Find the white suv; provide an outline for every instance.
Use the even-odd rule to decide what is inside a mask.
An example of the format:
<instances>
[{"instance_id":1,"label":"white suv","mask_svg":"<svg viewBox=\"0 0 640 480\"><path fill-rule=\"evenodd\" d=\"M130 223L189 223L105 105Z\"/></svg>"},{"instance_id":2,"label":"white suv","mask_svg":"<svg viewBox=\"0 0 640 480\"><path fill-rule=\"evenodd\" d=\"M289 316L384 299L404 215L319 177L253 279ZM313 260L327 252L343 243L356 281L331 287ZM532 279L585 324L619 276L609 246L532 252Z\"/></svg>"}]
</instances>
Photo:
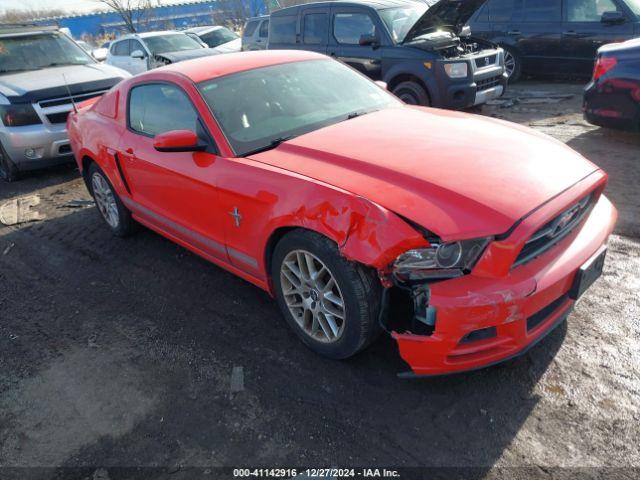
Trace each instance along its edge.
<instances>
[{"instance_id":1,"label":"white suv","mask_svg":"<svg viewBox=\"0 0 640 480\"><path fill-rule=\"evenodd\" d=\"M182 32L172 31L160 31L126 35L111 43L105 63L124 69L132 74L140 73L164 65L189 59L219 54L214 50L209 48L203 43Z\"/></svg>"}]
</instances>

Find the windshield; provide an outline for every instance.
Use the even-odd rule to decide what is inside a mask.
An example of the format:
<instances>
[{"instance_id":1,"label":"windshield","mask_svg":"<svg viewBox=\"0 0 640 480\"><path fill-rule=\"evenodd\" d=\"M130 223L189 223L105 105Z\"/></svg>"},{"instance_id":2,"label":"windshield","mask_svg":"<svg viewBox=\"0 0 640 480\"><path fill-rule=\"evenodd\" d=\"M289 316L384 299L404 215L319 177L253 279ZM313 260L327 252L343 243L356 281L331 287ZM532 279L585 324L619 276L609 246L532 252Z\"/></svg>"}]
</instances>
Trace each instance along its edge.
<instances>
[{"instance_id":1,"label":"windshield","mask_svg":"<svg viewBox=\"0 0 640 480\"><path fill-rule=\"evenodd\" d=\"M212 31L202 35L201 38L210 48L214 48L220 45L225 43L230 42L240 37L230 30L224 27L220 28Z\"/></svg>"},{"instance_id":2,"label":"windshield","mask_svg":"<svg viewBox=\"0 0 640 480\"><path fill-rule=\"evenodd\" d=\"M158 54L204 48L203 46L194 39L185 34L170 34L166 35L148 37L143 39L147 45L152 54Z\"/></svg>"},{"instance_id":3,"label":"windshield","mask_svg":"<svg viewBox=\"0 0 640 480\"><path fill-rule=\"evenodd\" d=\"M407 34L413 26L427 10L428 6L424 4L417 4L417 5L410 7L391 8L380 11L380 15L392 36L393 40L398 43L400 43L404 41Z\"/></svg>"},{"instance_id":4,"label":"windshield","mask_svg":"<svg viewBox=\"0 0 640 480\"><path fill-rule=\"evenodd\" d=\"M634 14L640 17L640 0L627 0L627 4Z\"/></svg>"},{"instance_id":5,"label":"windshield","mask_svg":"<svg viewBox=\"0 0 640 480\"><path fill-rule=\"evenodd\" d=\"M279 141L306 133L363 114L401 104L401 102L368 79L335 60L308 60L265 67L234 74L201 83L199 89L237 155L242 156L276 145Z\"/></svg>"},{"instance_id":6,"label":"windshield","mask_svg":"<svg viewBox=\"0 0 640 480\"><path fill-rule=\"evenodd\" d=\"M51 66L68 65L83 65L89 63L94 63L91 57L65 35L60 33L51 33L49 34L32 34L7 37L0 37L0 74L21 71L37 70Z\"/></svg>"}]
</instances>

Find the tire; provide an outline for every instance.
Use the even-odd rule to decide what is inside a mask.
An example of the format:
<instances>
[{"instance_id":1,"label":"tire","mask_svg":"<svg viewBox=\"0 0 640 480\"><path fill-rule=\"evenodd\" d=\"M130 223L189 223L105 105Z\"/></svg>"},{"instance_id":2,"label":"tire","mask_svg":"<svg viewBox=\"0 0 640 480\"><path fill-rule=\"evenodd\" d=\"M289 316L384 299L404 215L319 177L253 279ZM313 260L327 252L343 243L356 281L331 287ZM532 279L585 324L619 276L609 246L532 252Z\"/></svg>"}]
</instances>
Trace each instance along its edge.
<instances>
[{"instance_id":1,"label":"tire","mask_svg":"<svg viewBox=\"0 0 640 480\"><path fill-rule=\"evenodd\" d=\"M9 158L1 144L0 145L0 178L8 182L12 182L19 179L19 172L17 168L13 162Z\"/></svg>"},{"instance_id":2,"label":"tire","mask_svg":"<svg viewBox=\"0 0 640 480\"><path fill-rule=\"evenodd\" d=\"M107 177L96 163L91 163L88 171L89 177L88 183L90 192L94 199L98 211L102 219L115 236L124 237L134 232L134 221L129 210L124 206Z\"/></svg>"},{"instance_id":3,"label":"tire","mask_svg":"<svg viewBox=\"0 0 640 480\"><path fill-rule=\"evenodd\" d=\"M504 51L505 59L505 67L509 77L508 79L509 83L514 83L518 81L521 77L522 71L522 62L520 56L511 47L502 46Z\"/></svg>"},{"instance_id":4,"label":"tire","mask_svg":"<svg viewBox=\"0 0 640 480\"><path fill-rule=\"evenodd\" d=\"M277 244L272 257L271 272L277 302L287 322L305 345L318 354L333 359L345 359L354 355L368 346L377 337L381 330L378 324L382 287L375 273L361 264L350 262L340 255L336 245L328 239L314 232L303 230L296 230L283 237ZM320 272L315 282L310 280L306 283L293 273L292 264L302 254L302 265L308 265L310 255L316 272ZM299 273L309 278L310 267ZM298 288L288 278L298 279ZM338 304L342 299L342 309ZM331 285L330 278L336 281Z\"/></svg>"},{"instance_id":5,"label":"tire","mask_svg":"<svg viewBox=\"0 0 640 480\"><path fill-rule=\"evenodd\" d=\"M431 106L431 101L428 92L418 83L414 81L407 81L399 83L391 92L399 98L399 99L408 104L413 105Z\"/></svg>"}]
</instances>

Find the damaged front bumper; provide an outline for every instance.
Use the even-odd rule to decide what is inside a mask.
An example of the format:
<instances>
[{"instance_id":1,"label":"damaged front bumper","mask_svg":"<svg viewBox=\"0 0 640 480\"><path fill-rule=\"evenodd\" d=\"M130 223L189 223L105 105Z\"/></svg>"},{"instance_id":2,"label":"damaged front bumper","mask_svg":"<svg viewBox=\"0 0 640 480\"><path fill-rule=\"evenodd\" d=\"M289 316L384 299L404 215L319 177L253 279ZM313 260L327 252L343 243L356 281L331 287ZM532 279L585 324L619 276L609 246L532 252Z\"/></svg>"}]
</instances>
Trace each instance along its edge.
<instances>
[{"instance_id":1,"label":"damaged front bumper","mask_svg":"<svg viewBox=\"0 0 640 480\"><path fill-rule=\"evenodd\" d=\"M411 367L411 371L399 375L404 377L444 375L487 367L522 354L538 342L567 317L576 301L571 291L578 270L602 252L617 218L616 210L606 197L601 196L583 226L536 259L512 269L505 275L488 276L472 274L436 283L411 294L414 303L413 318L404 329L395 328L399 325L394 311L389 311L382 323L397 343L401 357Z\"/></svg>"}]
</instances>

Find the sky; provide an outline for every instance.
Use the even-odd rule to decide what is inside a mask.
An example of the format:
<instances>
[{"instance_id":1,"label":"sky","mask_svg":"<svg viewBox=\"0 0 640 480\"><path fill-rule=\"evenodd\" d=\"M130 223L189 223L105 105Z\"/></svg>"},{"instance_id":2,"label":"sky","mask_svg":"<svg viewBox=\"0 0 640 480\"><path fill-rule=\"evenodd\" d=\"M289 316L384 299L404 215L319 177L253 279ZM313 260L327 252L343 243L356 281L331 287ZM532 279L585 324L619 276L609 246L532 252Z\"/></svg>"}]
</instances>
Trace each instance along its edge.
<instances>
[{"instance_id":1,"label":"sky","mask_svg":"<svg viewBox=\"0 0 640 480\"><path fill-rule=\"evenodd\" d=\"M104 5L95 0L0 0L0 13L6 10L18 9L19 10L42 9L52 8L65 10L70 13L85 13L94 10L105 9ZM173 3L187 3L191 0L159 0L160 4Z\"/></svg>"}]
</instances>

